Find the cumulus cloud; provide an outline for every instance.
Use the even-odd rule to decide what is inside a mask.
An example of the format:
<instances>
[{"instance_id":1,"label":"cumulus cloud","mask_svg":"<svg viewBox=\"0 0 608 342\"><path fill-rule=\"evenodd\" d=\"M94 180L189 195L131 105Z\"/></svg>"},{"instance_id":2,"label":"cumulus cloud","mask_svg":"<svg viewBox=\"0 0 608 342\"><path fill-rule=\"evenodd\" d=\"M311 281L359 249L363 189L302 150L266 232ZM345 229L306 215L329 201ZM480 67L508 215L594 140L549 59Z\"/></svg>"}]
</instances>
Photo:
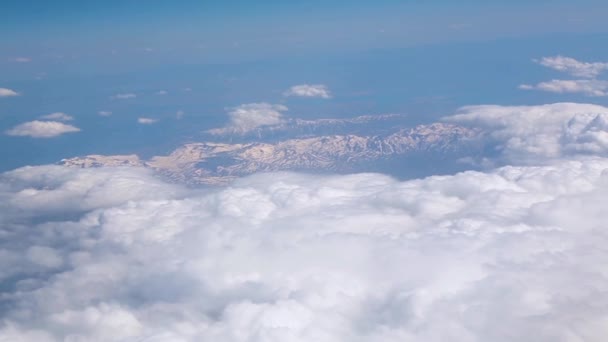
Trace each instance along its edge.
<instances>
[{"instance_id":1,"label":"cumulus cloud","mask_svg":"<svg viewBox=\"0 0 608 342\"><path fill-rule=\"evenodd\" d=\"M251 103L249 104L245 104L232 108L228 108L228 115L230 120L227 126L223 128L209 130L208 132L212 134L218 134L235 133L240 134L245 133L260 127L280 124L284 122L282 112L287 111L287 107L283 105L264 103Z\"/></svg>"},{"instance_id":2,"label":"cumulus cloud","mask_svg":"<svg viewBox=\"0 0 608 342\"><path fill-rule=\"evenodd\" d=\"M137 97L137 95L133 93L121 93L119 94L114 95L110 98L114 99L118 99L120 100L127 99L132 99Z\"/></svg>"},{"instance_id":3,"label":"cumulus cloud","mask_svg":"<svg viewBox=\"0 0 608 342\"><path fill-rule=\"evenodd\" d=\"M590 62L582 62L570 57L558 56L552 57L544 57L539 60L534 60L538 63L546 67L559 71L564 72L576 77L595 78L608 69L608 63L598 62L588 63Z\"/></svg>"},{"instance_id":4,"label":"cumulus cloud","mask_svg":"<svg viewBox=\"0 0 608 342\"><path fill-rule=\"evenodd\" d=\"M557 93L581 93L588 96L608 96L608 81L598 80L550 80L552 81L538 83L537 85L530 85L524 84L519 86L520 89L527 90L538 90Z\"/></svg>"},{"instance_id":5,"label":"cumulus cloud","mask_svg":"<svg viewBox=\"0 0 608 342\"><path fill-rule=\"evenodd\" d=\"M56 112L54 113L48 114L40 117L43 119L53 120L64 121L69 121L73 120L73 117L67 114L60 112Z\"/></svg>"},{"instance_id":6,"label":"cumulus cloud","mask_svg":"<svg viewBox=\"0 0 608 342\"><path fill-rule=\"evenodd\" d=\"M297 85L293 86L288 90L284 92L284 96L312 97L317 97L321 98L328 99L332 97L330 92L327 86L319 84L313 85L305 84Z\"/></svg>"},{"instance_id":7,"label":"cumulus cloud","mask_svg":"<svg viewBox=\"0 0 608 342\"><path fill-rule=\"evenodd\" d=\"M156 123L160 120L154 118L140 117L139 116L138 120L137 120L139 124L147 124L147 125Z\"/></svg>"},{"instance_id":8,"label":"cumulus cloud","mask_svg":"<svg viewBox=\"0 0 608 342\"><path fill-rule=\"evenodd\" d=\"M599 105L570 103L557 103L553 104L534 106L508 106L488 105L463 107L454 115L443 119L447 121L472 126L485 131L485 136L491 144L496 144L496 152L509 163L522 163L526 164L544 162L556 159L580 155L595 155L608 156L608 108Z\"/></svg>"},{"instance_id":9,"label":"cumulus cloud","mask_svg":"<svg viewBox=\"0 0 608 342\"><path fill-rule=\"evenodd\" d=\"M0 88L0 97L11 97L21 95L15 91L11 89L5 88Z\"/></svg>"},{"instance_id":10,"label":"cumulus cloud","mask_svg":"<svg viewBox=\"0 0 608 342\"><path fill-rule=\"evenodd\" d=\"M98 115L103 116L111 116L112 114L112 112L110 111L98 111Z\"/></svg>"},{"instance_id":11,"label":"cumulus cloud","mask_svg":"<svg viewBox=\"0 0 608 342\"><path fill-rule=\"evenodd\" d=\"M608 333L608 299L607 248L608 159L590 158L579 161L563 161L540 167L505 167L487 173L473 172L402 182L380 175L316 176L285 173L256 175L220 189L186 190L176 185L163 183L142 169L73 169L56 166L28 167L0 175L0 274L3 287L0 341L328 341L603 341Z\"/></svg>"},{"instance_id":12,"label":"cumulus cloud","mask_svg":"<svg viewBox=\"0 0 608 342\"><path fill-rule=\"evenodd\" d=\"M26 136L36 138L49 138L58 136L63 134L75 132L79 132L80 129L74 126L55 121L42 121L36 120L34 121L26 122L16 126L6 132L7 135L12 136Z\"/></svg>"}]
</instances>

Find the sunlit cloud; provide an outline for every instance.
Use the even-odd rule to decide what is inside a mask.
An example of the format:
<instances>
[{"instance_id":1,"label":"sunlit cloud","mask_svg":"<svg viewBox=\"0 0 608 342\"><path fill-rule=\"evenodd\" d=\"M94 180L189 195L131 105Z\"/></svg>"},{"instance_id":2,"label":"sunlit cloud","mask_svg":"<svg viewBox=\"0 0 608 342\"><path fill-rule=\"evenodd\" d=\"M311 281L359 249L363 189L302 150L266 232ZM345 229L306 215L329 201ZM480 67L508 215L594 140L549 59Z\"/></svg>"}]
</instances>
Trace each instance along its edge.
<instances>
[{"instance_id":1,"label":"sunlit cloud","mask_svg":"<svg viewBox=\"0 0 608 342\"><path fill-rule=\"evenodd\" d=\"M544 57L539 60L534 61L546 67L559 71L564 72L576 77L595 78L608 69L608 63L602 62L594 62L592 63L579 61L573 58L561 56L557 56L553 57Z\"/></svg>"},{"instance_id":2,"label":"sunlit cloud","mask_svg":"<svg viewBox=\"0 0 608 342\"><path fill-rule=\"evenodd\" d=\"M0 97L9 97L18 96L21 95L17 92L11 89L5 88L0 88Z\"/></svg>"},{"instance_id":3,"label":"sunlit cloud","mask_svg":"<svg viewBox=\"0 0 608 342\"><path fill-rule=\"evenodd\" d=\"M315 97L327 99L331 98L332 96L327 86L319 84L313 85L304 84L298 85L293 86L288 90L284 92L284 96L309 97Z\"/></svg>"},{"instance_id":4,"label":"sunlit cloud","mask_svg":"<svg viewBox=\"0 0 608 342\"><path fill-rule=\"evenodd\" d=\"M137 121L138 121L139 125L140 124L148 125L156 123L160 120L153 118L143 117L139 117Z\"/></svg>"},{"instance_id":5,"label":"sunlit cloud","mask_svg":"<svg viewBox=\"0 0 608 342\"><path fill-rule=\"evenodd\" d=\"M68 133L78 132L81 130L74 126L55 121L41 121L35 120L18 125L7 131L6 134L10 136L19 136L37 138L50 138L62 135Z\"/></svg>"},{"instance_id":6,"label":"sunlit cloud","mask_svg":"<svg viewBox=\"0 0 608 342\"><path fill-rule=\"evenodd\" d=\"M601 341L606 335L603 312L608 303L604 291L608 286L608 277L603 267L608 261L605 205L608 201L607 159L590 158L578 161L561 161L541 167L507 167L488 172L470 172L403 182L376 173L341 176L302 175L289 173L263 174L239 180L228 187L217 189L187 190L178 185L165 183L141 168L81 169L56 166L28 167L0 175L0 251L0 278L5 286L3 318L0 339L9 341L116 340L209 341L492 341L507 337L514 340L561 341L576 336L585 341Z\"/></svg>"},{"instance_id":7,"label":"sunlit cloud","mask_svg":"<svg viewBox=\"0 0 608 342\"><path fill-rule=\"evenodd\" d=\"M283 105L264 103L252 103L248 104L244 104L233 108L228 108L228 113L229 121L228 125L222 128L209 130L208 132L212 134L220 134L233 133L242 134L263 126L276 125L284 122L282 112L287 111L287 107Z\"/></svg>"},{"instance_id":8,"label":"sunlit cloud","mask_svg":"<svg viewBox=\"0 0 608 342\"><path fill-rule=\"evenodd\" d=\"M488 105L463 107L455 115L444 118L444 120L474 127L483 131L489 147L495 144L495 157L509 163L522 164L540 164L563 158L578 157L591 154L608 157L608 108L599 105L570 103L557 103L548 105L528 106L510 106Z\"/></svg>"}]
</instances>

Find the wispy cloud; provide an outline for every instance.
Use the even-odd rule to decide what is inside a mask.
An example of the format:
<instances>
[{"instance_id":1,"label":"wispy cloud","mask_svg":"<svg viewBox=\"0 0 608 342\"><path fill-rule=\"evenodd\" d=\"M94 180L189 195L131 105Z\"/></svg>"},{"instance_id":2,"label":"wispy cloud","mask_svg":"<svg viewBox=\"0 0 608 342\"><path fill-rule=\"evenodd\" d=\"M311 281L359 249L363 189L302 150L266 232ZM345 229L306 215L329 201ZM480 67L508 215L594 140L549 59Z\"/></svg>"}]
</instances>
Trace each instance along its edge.
<instances>
[{"instance_id":1,"label":"wispy cloud","mask_svg":"<svg viewBox=\"0 0 608 342\"><path fill-rule=\"evenodd\" d=\"M241 134L263 126L274 125L279 124L283 122L283 117L282 112L287 111L287 107L283 105L264 103L252 103L250 104L244 104L233 108L229 108L227 113L230 120L227 126L223 128L209 130L208 132L212 134L240 133Z\"/></svg>"},{"instance_id":2,"label":"wispy cloud","mask_svg":"<svg viewBox=\"0 0 608 342\"><path fill-rule=\"evenodd\" d=\"M105 111L98 111L98 115L103 116L108 116L112 115L112 112L111 111L107 111L103 110Z\"/></svg>"},{"instance_id":3,"label":"wispy cloud","mask_svg":"<svg viewBox=\"0 0 608 342\"><path fill-rule=\"evenodd\" d=\"M332 97L331 93L326 85L317 84L313 85L305 84L297 85L293 86L289 89L283 93L283 95L289 97L289 96L321 98L328 99Z\"/></svg>"},{"instance_id":4,"label":"wispy cloud","mask_svg":"<svg viewBox=\"0 0 608 342\"><path fill-rule=\"evenodd\" d=\"M143 124L147 125L156 123L160 120L153 118L143 117L139 117L137 121L138 121L139 124Z\"/></svg>"},{"instance_id":5,"label":"wispy cloud","mask_svg":"<svg viewBox=\"0 0 608 342\"><path fill-rule=\"evenodd\" d=\"M156 92L156 95L167 95L168 93L168 91L164 90L160 90Z\"/></svg>"},{"instance_id":6,"label":"wispy cloud","mask_svg":"<svg viewBox=\"0 0 608 342\"><path fill-rule=\"evenodd\" d=\"M7 135L12 136L25 136L35 138L49 138L68 133L77 132L81 130L74 126L54 121L41 121L35 120L18 125L6 132Z\"/></svg>"},{"instance_id":7,"label":"wispy cloud","mask_svg":"<svg viewBox=\"0 0 608 342\"><path fill-rule=\"evenodd\" d=\"M73 120L73 117L67 114L60 112L57 112L53 113L41 116L40 118L45 119L52 120L65 121L69 121Z\"/></svg>"},{"instance_id":8,"label":"wispy cloud","mask_svg":"<svg viewBox=\"0 0 608 342\"><path fill-rule=\"evenodd\" d=\"M10 61L20 63L27 63L32 61L32 59L28 57L17 57L10 59Z\"/></svg>"},{"instance_id":9,"label":"wispy cloud","mask_svg":"<svg viewBox=\"0 0 608 342\"><path fill-rule=\"evenodd\" d=\"M21 95L19 93L11 89L5 88L0 88L0 97L9 97Z\"/></svg>"},{"instance_id":10,"label":"wispy cloud","mask_svg":"<svg viewBox=\"0 0 608 342\"><path fill-rule=\"evenodd\" d=\"M132 99L137 97L137 95L133 93L122 93L114 95L110 98L115 99L123 100L126 99Z\"/></svg>"},{"instance_id":11,"label":"wispy cloud","mask_svg":"<svg viewBox=\"0 0 608 342\"><path fill-rule=\"evenodd\" d=\"M582 62L570 57L558 56L553 57L543 57L542 59L534 61L546 67L559 71L564 72L576 77L595 78L608 69L608 63L600 62Z\"/></svg>"},{"instance_id":12,"label":"wispy cloud","mask_svg":"<svg viewBox=\"0 0 608 342\"><path fill-rule=\"evenodd\" d=\"M596 97L608 95L608 81L600 80L550 80L552 81L542 82L535 85L523 84L518 87L524 90L538 90L556 93L580 93L589 96L594 96Z\"/></svg>"}]
</instances>

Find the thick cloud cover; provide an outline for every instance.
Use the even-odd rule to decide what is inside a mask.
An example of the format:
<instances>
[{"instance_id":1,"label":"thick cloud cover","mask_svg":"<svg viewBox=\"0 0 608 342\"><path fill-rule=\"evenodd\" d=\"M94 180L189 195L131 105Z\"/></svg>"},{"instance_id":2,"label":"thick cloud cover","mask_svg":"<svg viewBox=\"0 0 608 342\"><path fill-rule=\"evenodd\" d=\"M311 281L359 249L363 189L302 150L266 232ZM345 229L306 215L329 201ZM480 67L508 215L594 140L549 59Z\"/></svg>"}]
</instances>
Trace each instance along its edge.
<instances>
[{"instance_id":1,"label":"thick cloud cover","mask_svg":"<svg viewBox=\"0 0 608 342\"><path fill-rule=\"evenodd\" d=\"M534 106L503 106L493 105L469 106L461 108L456 115L444 118L444 120L472 126L487 132L485 137L492 144L496 144L496 152L502 162L520 164L535 164L562 158L584 155L608 156L608 108L596 105L572 103L558 103L553 104Z\"/></svg>"},{"instance_id":2,"label":"thick cloud cover","mask_svg":"<svg viewBox=\"0 0 608 342\"><path fill-rule=\"evenodd\" d=\"M250 176L222 189L190 190L160 181L141 169L72 169L56 166L23 168L0 175L0 313L0 341L472 341L604 341L608 333L608 237L605 205L608 201L608 160L594 156L578 161L561 161L538 167L505 167L488 173L473 172L401 182L382 175L312 176L285 173ZM509 120L495 113L495 118L510 128Z\"/></svg>"}]
</instances>

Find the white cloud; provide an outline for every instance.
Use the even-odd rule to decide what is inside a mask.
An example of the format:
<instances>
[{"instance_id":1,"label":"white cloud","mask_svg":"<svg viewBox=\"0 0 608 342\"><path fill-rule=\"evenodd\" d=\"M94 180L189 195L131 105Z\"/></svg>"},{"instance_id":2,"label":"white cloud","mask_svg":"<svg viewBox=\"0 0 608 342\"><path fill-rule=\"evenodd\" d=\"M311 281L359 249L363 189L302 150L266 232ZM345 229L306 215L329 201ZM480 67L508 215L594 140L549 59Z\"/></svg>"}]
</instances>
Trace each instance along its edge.
<instances>
[{"instance_id":1,"label":"white cloud","mask_svg":"<svg viewBox=\"0 0 608 342\"><path fill-rule=\"evenodd\" d=\"M445 120L479 128L486 132L486 137L497 145L497 152L510 163L537 163L565 157L590 154L608 156L608 108L596 105L571 103L558 103L549 105L529 106L499 106L495 105L469 106L461 108L457 114L443 119Z\"/></svg>"},{"instance_id":2,"label":"white cloud","mask_svg":"<svg viewBox=\"0 0 608 342\"><path fill-rule=\"evenodd\" d=\"M330 92L327 86L319 84L313 85L303 84L299 85L293 86L288 90L284 92L284 96L312 97L316 97L328 99L332 97Z\"/></svg>"},{"instance_id":3,"label":"white cloud","mask_svg":"<svg viewBox=\"0 0 608 342\"><path fill-rule=\"evenodd\" d=\"M60 112L56 112L54 113L48 114L40 117L43 119L53 120L64 121L69 121L73 120L73 117L64 113Z\"/></svg>"},{"instance_id":4,"label":"white cloud","mask_svg":"<svg viewBox=\"0 0 608 342\"><path fill-rule=\"evenodd\" d=\"M608 96L608 81L598 80L552 80L547 82L542 82L536 85L520 85L519 88L525 90L538 90L557 93L581 93L588 96Z\"/></svg>"},{"instance_id":5,"label":"white cloud","mask_svg":"<svg viewBox=\"0 0 608 342\"><path fill-rule=\"evenodd\" d=\"M158 95L166 95L169 93L165 90L159 90L159 91L155 93Z\"/></svg>"},{"instance_id":6,"label":"white cloud","mask_svg":"<svg viewBox=\"0 0 608 342\"><path fill-rule=\"evenodd\" d=\"M21 95L15 91L11 89L5 88L0 88L0 97L9 97L16 96Z\"/></svg>"},{"instance_id":7,"label":"white cloud","mask_svg":"<svg viewBox=\"0 0 608 342\"><path fill-rule=\"evenodd\" d=\"M119 94L114 95L110 98L115 99L121 99L119 100L126 99L132 99L137 97L137 95L133 93L121 93Z\"/></svg>"},{"instance_id":8,"label":"white cloud","mask_svg":"<svg viewBox=\"0 0 608 342\"><path fill-rule=\"evenodd\" d=\"M564 72L576 77L595 78L608 69L608 63L596 62L593 63L583 62L577 60L569 57L559 56L553 57L544 57L540 60L534 60L538 63L546 67L559 71Z\"/></svg>"},{"instance_id":9,"label":"white cloud","mask_svg":"<svg viewBox=\"0 0 608 342\"><path fill-rule=\"evenodd\" d=\"M139 117L137 121L141 124L153 124L158 122L159 121L158 119L143 117Z\"/></svg>"},{"instance_id":10,"label":"white cloud","mask_svg":"<svg viewBox=\"0 0 608 342\"><path fill-rule=\"evenodd\" d=\"M228 109L228 114L230 121L226 127L222 128L209 130L208 132L212 134L218 134L235 133L242 134L260 127L280 124L284 122L282 112L289 110L286 106L282 105L263 103L251 103L249 104L245 104L232 108Z\"/></svg>"},{"instance_id":11,"label":"white cloud","mask_svg":"<svg viewBox=\"0 0 608 342\"><path fill-rule=\"evenodd\" d=\"M540 167L506 167L488 173L472 172L401 182L382 175L316 176L285 173L256 175L220 189L187 190L172 184L165 184L141 169L73 169L54 166L28 167L0 175L0 277L3 283L3 307L0 340L15 341L358 341L603 341L608 333L608 299L607 248L608 159L590 158L579 161L563 161Z\"/></svg>"},{"instance_id":12,"label":"white cloud","mask_svg":"<svg viewBox=\"0 0 608 342\"><path fill-rule=\"evenodd\" d=\"M112 112L110 111L98 111L98 115L103 116L111 116L112 114Z\"/></svg>"},{"instance_id":13,"label":"white cloud","mask_svg":"<svg viewBox=\"0 0 608 342\"><path fill-rule=\"evenodd\" d=\"M26 136L36 138L49 138L58 136L63 134L80 131L80 129L74 126L54 121L41 121L35 120L18 125L7 131L6 134L12 136Z\"/></svg>"}]
</instances>

